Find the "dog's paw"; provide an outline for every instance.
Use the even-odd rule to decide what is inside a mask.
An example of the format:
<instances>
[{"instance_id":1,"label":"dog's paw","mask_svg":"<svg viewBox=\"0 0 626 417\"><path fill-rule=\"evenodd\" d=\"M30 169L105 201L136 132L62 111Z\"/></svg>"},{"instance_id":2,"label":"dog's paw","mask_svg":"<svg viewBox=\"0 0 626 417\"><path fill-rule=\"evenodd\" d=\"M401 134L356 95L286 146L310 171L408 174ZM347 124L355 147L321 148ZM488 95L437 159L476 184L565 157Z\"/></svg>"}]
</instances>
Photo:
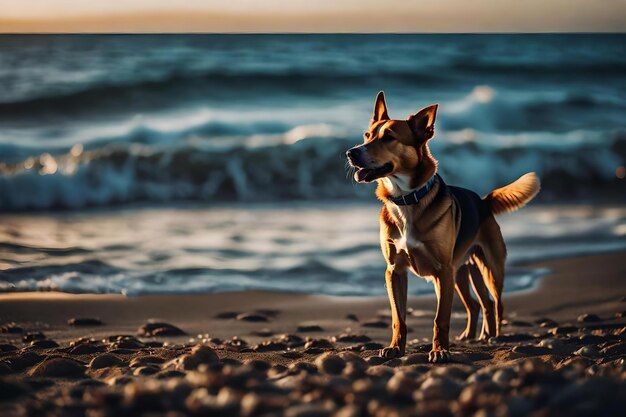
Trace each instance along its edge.
<instances>
[{"instance_id":1,"label":"dog's paw","mask_svg":"<svg viewBox=\"0 0 626 417\"><path fill-rule=\"evenodd\" d=\"M391 346L381 349L379 353L379 356L383 358L390 359L397 358L403 356L403 353L398 346Z\"/></svg>"},{"instance_id":2,"label":"dog's paw","mask_svg":"<svg viewBox=\"0 0 626 417\"><path fill-rule=\"evenodd\" d=\"M449 351L447 350L433 350L429 352L429 362L434 363L443 363L448 362L451 360L451 356Z\"/></svg>"}]
</instances>

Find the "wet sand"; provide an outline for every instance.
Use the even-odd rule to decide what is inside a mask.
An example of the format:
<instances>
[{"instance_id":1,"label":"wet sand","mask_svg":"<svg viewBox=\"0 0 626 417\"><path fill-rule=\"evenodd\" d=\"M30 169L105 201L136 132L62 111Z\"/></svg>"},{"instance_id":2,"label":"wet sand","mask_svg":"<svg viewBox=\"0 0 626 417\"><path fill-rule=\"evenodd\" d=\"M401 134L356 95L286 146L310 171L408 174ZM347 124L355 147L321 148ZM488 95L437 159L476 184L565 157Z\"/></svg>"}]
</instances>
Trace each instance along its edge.
<instances>
[{"instance_id":1,"label":"wet sand","mask_svg":"<svg viewBox=\"0 0 626 417\"><path fill-rule=\"evenodd\" d=\"M624 411L626 395L626 315L626 252L562 259L534 265L551 271L534 290L504 296L506 321L502 336L485 342L452 343L452 363L432 366L427 361L435 304L434 296L413 297L409 302L409 343L406 357L385 362L377 357L378 349L387 343L391 334L388 301L384 298L353 298L255 292L225 294L127 297L115 295L72 295L56 293L17 293L0 295L0 415L14 415L140 415L145 412L175 415L240 415L339 416L380 415L587 415L591 412L615 415ZM464 328L465 314L461 305L456 303L451 335L456 335ZM82 319L72 325L70 319Z\"/></svg>"}]
</instances>

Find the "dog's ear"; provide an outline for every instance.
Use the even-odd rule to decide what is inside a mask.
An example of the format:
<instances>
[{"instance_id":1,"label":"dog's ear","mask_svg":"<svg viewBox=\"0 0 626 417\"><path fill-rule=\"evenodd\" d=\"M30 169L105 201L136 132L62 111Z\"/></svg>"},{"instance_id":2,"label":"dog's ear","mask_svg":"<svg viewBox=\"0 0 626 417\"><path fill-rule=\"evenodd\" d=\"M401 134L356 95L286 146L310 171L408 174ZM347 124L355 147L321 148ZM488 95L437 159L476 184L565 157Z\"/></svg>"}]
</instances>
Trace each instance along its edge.
<instances>
[{"instance_id":1,"label":"dog's ear","mask_svg":"<svg viewBox=\"0 0 626 417\"><path fill-rule=\"evenodd\" d=\"M373 115L372 122L376 122L382 120L389 120L386 103L385 104L385 99L384 92L380 91L376 98Z\"/></svg>"},{"instance_id":2,"label":"dog's ear","mask_svg":"<svg viewBox=\"0 0 626 417\"><path fill-rule=\"evenodd\" d=\"M434 104L422 109L407 119L409 126L418 139L425 141L431 139L434 135L434 128L438 104Z\"/></svg>"}]
</instances>

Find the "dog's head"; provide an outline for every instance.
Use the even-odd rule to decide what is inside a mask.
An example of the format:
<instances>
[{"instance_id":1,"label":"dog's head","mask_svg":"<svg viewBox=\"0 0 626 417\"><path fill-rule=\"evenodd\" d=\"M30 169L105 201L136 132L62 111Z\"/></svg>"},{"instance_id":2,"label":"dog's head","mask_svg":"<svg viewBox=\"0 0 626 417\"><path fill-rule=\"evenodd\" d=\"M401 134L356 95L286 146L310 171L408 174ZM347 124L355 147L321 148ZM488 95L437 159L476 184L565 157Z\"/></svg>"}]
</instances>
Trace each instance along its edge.
<instances>
[{"instance_id":1,"label":"dog's head","mask_svg":"<svg viewBox=\"0 0 626 417\"><path fill-rule=\"evenodd\" d=\"M393 120L389 118L383 92L381 91L377 96L374 108L374 114L368 130L364 134L364 143L350 149L346 153L350 165L356 168L355 180L360 183L369 182L392 175L405 175L411 177L420 172L425 170L425 165L432 166L436 169L436 163L430 154L427 143L434 135L434 127L437 109L436 103L419 111L405 120Z\"/></svg>"}]
</instances>

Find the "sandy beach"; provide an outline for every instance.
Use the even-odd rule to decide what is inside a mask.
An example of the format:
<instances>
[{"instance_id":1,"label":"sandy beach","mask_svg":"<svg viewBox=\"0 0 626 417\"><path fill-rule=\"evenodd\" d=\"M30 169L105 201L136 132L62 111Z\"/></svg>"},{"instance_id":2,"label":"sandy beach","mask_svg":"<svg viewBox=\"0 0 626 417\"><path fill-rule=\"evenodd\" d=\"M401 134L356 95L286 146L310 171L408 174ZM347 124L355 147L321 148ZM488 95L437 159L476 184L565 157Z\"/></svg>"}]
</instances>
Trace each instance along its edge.
<instances>
[{"instance_id":1,"label":"sandy beach","mask_svg":"<svg viewBox=\"0 0 626 417\"><path fill-rule=\"evenodd\" d=\"M1 350L0 359L2 415L114 415L138 415L148 411L173 415L284 415L294 416L423 415L583 415L591 409L615 416L624 406L626 303L625 252L561 259L533 265L550 271L533 290L505 295L505 335L482 342L453 343L451 364L433 366L427 362L435 299L429 295L410 299L409 344L406 357L385 362L377 357L378 349L388 342L390 321L386 298L333 297L263 292L247 292L223 294L125 297L120 295L75 295L59 293L13 293L0 295ZM453 313L452 334L459 334L466 318L460 302Z\"/></svg>"}]
</instances>

